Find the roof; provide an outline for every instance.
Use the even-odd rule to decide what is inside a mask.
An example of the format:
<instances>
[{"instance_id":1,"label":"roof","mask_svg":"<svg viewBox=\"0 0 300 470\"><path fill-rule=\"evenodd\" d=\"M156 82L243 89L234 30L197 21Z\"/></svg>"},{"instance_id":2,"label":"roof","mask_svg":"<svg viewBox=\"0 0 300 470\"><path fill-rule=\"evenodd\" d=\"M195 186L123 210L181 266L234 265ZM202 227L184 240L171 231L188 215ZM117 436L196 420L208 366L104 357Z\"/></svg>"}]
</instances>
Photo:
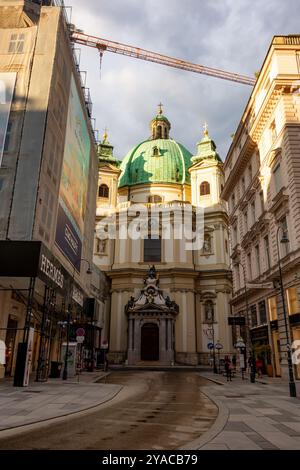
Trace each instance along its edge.
<instances>
[{"instance_id":1,"label":"roof","mask_svg":"<svg viewBox=\"0 0 300 470\"><path fill-rule=\"evenodd\" d=\"M190 184L190 176L188 169L191 165L192 154L181 144L172 139L156 139L152 140L147 140L139 144L128 152L121 164L121 173L119 181L119 187L130 186L140 184L159 183Z\"/></svg>"}]
</instances>

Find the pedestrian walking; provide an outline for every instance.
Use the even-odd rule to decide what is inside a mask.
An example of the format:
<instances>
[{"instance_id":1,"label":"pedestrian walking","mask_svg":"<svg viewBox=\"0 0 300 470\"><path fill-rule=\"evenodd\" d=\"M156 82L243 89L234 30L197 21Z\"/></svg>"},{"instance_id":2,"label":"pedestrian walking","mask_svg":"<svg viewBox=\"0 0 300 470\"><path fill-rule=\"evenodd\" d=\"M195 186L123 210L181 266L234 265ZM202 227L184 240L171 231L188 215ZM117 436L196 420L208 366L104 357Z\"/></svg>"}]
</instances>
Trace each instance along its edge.
<instances>
[{"instance_id":1,"label":"pedestrian walking","mask_svg":"<svg viewBox=\"0 0 300 470\"><path fill-rule=\"evenodd\" d=\"M229 357L230 356L225 356L224 364L225 368L226 375L227 381L232 381L232 370L233 366Z\"/></svg>"},{"instance_id":2,"label":"pedestrian walking","mask_svg":"<svg viewBox=\"0 0 300 470\"><path fill-rule=\"evenodd\" d=\"M256 361L256 367L258 378L261 378L262 377L262 373L263 363L261 359L262 358L257 358Z\"/></svg>"}]
</instances>

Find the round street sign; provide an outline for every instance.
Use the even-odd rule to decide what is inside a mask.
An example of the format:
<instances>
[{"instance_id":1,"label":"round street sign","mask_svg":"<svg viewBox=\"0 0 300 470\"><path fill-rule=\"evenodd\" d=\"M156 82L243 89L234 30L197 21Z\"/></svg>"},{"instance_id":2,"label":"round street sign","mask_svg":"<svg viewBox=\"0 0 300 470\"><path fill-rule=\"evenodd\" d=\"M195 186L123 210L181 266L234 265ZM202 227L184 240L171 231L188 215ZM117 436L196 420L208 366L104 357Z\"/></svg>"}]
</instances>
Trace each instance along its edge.
<instances>
[{"instance_id":1,"label":"round street sign","mask_svg":"<svg viewBox=\"0 0 300 470\"><path fill-rule=\"evenodd\" d=\"M241 341L237 341L237 343L235 345L236 348L245 348L245 346L246 346L244 342L240 340Z\"/></svg>"},{"instance_id":2,"label":"round street sign","mask_svg":"<svg viewBox=\"0 0 300 470\"><path fill-rule=\"evenodd\" d=\"M83 343L85 338L85 336L77 336L76 339L77 343Z\"/></svg>"},{"instance_id":3,"label":"round street sign","mask_svg":"<svg viewBox=\"0 0 300 470\"><path fill-rule=\"evenodd\" d=\"M214 345L214 344L210 342L210 343L207 344L207 348L209 349L213 349Z\"/></svg>"},{"instance_id":4,"label":"round street sign","mask_svg":"<svg viewBox=\"0 0 300 470\"><path fill-rule=\"evenodd\" d=\"M76 331L76 336L82 337L80 336L85 336L85 332L84 328L78 328Z\"/></svg>"},{"instance_id":5,"label":"round street sign","mask_svg":"<svg viewBox=\"0 0 300 470\"><path fill-rule=\"evenodd\" d=\"M223 345L220 343L216 343L215 348L218 350L223 349Z\"/></svg>"}]
</instances>

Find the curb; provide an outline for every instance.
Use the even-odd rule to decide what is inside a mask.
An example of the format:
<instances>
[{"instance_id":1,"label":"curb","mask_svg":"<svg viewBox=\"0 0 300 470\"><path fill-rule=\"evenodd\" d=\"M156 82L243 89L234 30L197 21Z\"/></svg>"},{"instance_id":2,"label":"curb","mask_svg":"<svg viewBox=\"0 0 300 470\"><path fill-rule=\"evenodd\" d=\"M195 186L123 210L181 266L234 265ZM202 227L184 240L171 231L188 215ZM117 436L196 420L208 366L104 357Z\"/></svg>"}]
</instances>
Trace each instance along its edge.
<instances>
[{"instance_id":1,"label":"curb","mask_svg":"<svg viewBox=\"0 0 300 470\"><path fill-rule=\"evenodd\" d=\"M229 410L224 403L208 392L201 390L201 394L202 393L214 403L218 408L218 415L214 423L211 428L207 431L200 437L181 447L177 450L201 450L201 448L207 444L217 436L224 428L229 418ZM200 376L215 383L219 385L224 385L224 384L213 379L208 379L204 376Z\"/></svg>"},{"instance_id":2,"label":"curb","mask_svg":"<svg viewBox=\"0 0 300 470\"><path fill-rule=\"evenodd\" d=\"M81 413L89 412L89 411L102 406L113 400L124 388L121 384L119 390L118 390L111 396L105 400L97 404L91 406L67 413L49 418L42 419L40 420L34 421L24 424L13 426L0 430L0 440L7 438L12 437L25 431L33 431L47 424L51 424L51 422L64 421L70 416L74 416Z\"/></svg>"}]
</instances>

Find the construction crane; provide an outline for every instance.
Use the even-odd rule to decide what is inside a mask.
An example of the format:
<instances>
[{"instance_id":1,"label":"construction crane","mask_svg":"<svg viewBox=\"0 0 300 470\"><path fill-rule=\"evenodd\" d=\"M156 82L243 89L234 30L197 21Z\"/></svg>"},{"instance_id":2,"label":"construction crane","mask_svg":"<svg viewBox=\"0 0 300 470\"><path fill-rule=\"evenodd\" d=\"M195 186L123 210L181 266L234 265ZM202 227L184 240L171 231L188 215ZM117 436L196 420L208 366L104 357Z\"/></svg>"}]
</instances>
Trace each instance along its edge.
<instances>
[{"instance_id":1,"label":"construction crane","mask_svg":"<svg viewBox=\"0 0 300 470\"><path fill-rule=\"evenodd\" d=\"M225 71L220 69L208 67L190 62L178 59L140 48L124 44L85 34L75 29L71 34L71 40L75 43L99 49L101 59L105 50L107 51L131 57L156 63L175 68L177 68L218 78L243 84L253 86L255 85L256 79L243 75Z\"/></svg>"}]
</instances>

